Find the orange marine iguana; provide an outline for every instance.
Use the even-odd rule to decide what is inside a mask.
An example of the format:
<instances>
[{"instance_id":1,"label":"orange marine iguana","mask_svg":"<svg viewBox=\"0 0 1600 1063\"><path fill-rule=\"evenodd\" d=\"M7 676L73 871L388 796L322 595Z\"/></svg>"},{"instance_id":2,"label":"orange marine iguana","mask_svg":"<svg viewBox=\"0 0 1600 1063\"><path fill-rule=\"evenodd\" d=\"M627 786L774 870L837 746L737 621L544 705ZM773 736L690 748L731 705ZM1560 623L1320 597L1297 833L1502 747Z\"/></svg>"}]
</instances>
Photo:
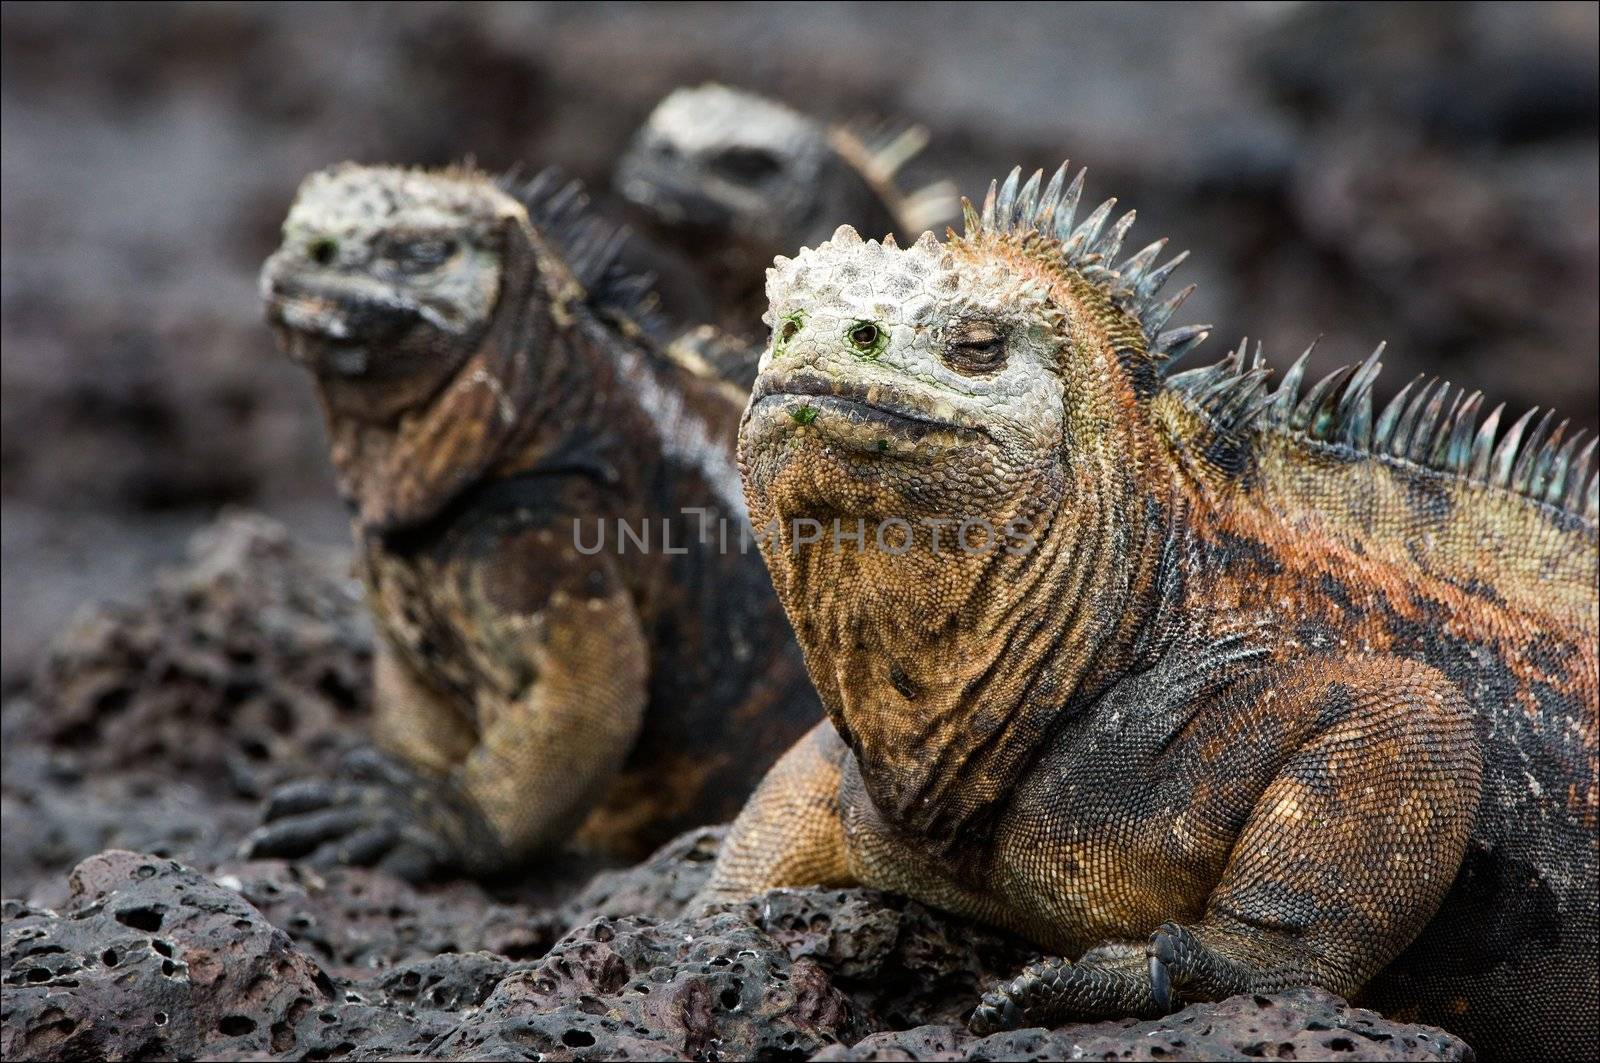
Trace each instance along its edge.
<instances>
[{"instance_id":1,"label":"orange marine iguana","mask_svg":"<svg viewBox=\"0 0 1600 1063\"><path fill-rule=\"evenodd\" d=\"M982 998L970 1022L975 1031L1168 1010L1183 1002L1315 983L1405 1018L1446 1025L1492 1056L1528 1051L1593 1057L1597 1017L1597 563L1595 443L1527 415L1502 432L1500 408L1479 423L1481 399L1436 382L1410 386L1378 413L1371 398L1379 354L1304 388L1304 357L1273 388L1258 348L1185 373L1167 369L1204 337L1205 326L1164 327L1188 290L1164 301L1158 291L1183 255L1157 266L1164 240L1117 261L1133 213L1111 222L1112 200L1076 223L1083 174L1067 184L1065 165L1045 187L1014 172L947 242L865 242L850 228L768 271L772 339L740 431L739 460L752 519L829 718L779 761L736 822L701 901L715 902L782 885L855 883L898 892L1021 933L1052 955Z\"/></svg>"},{"instance_id":2,"label":"orange marine iguana","mask_svg":"<svg viewBox=\"0 0 1600 1063\"><path fill-rule=\"evenodd\" d=\"M390 756L358 756L350 780L296 783L273 797L266 824L246 844L252 854L379 865L414 878L445 868L488 873L561 845L575 830L589 849L635 857L684 828L733 815L766 766L817 718L816 699L758 556L721 545L745 517L732 451L743 395L718 378L674 362L653 340L645 285L615 265L621 234L590 214L577 188L545 175L520 189L465 169L427 171L346 165L310 176L301 187L261 281L268 314L286 352L315 376L380 638L375 673L377 742Z\"/></svg>"}]
</instances>

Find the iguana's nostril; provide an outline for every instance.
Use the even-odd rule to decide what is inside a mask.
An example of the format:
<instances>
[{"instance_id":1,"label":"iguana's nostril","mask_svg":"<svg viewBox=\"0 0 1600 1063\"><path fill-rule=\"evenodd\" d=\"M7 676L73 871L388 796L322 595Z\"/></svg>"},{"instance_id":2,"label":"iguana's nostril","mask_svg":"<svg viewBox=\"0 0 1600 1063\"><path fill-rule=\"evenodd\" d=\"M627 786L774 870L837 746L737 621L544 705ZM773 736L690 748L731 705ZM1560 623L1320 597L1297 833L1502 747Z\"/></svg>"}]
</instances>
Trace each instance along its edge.
<instances>
[{"instance_id":1,"label":"iguana's nostril","mask_svg":"<svg viewBox=\"0 0 1600 1063\"><path fill-rule=\"evenodd\" d=\"M325 266L330 265L337 259L339 248L338 242L330 237L323 237L315 240L310 244L309 251L310 256L316 264Z\"/></svg>"}]
</instances>

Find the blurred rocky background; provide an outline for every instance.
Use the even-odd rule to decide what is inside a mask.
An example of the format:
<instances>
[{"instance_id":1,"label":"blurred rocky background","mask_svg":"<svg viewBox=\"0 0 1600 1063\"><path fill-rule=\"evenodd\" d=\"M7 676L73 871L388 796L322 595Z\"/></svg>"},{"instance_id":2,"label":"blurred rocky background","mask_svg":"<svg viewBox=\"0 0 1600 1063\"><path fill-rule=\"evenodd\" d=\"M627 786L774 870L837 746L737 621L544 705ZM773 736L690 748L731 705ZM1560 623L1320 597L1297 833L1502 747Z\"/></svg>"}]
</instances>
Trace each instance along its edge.
<instances>
[{"instance_id":1,"label":"blurred rocky background","mask_svg":"<svg viewBox=\"0 0 1600 1063\"><path fill-rule=\"evenodd\" d=\"M1262 338L1282 366L1318 334L1320 367L1333 367L1390 341L1383 393L1426 368L1518 405L1550 405L1592 427L1597 393L1597 7L1593 4L1038 5L1002 10L963 5L429 4L148 6L124 4L5 5L3 16L3 403L0 408L5 684L14 690L44 641L82 600L132 594L223 503L244 503L283 518L300 538L338 544L345 535L308 386L273 354L253 283L300 177L342 158L436 164L471 156L488 168L557 163L602 191L626 138L671 87L714 78L769 93L825 117L904 116L933 130L924 170L949 174L972 196L1013 164L1052 167L1066 154L1091 168L1091 194L1115 194L1141 212L1137 232L1195 250L1187 276L1201 285L1186 319L1216 322L1213 354L1242 334Z\"/></svg>"}]
</instances>

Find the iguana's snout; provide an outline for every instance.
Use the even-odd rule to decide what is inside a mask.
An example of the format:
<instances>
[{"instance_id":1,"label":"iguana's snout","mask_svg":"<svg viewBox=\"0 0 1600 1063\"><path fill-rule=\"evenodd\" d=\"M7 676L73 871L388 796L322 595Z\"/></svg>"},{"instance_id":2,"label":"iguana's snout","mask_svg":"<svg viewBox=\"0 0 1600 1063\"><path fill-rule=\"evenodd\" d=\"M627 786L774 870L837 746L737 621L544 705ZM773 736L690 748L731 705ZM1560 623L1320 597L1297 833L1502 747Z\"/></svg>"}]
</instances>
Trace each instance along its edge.
<instances>
[{"instance_id":1,"label":"iguana's snout","mask_svg":"<svg viewBox=\"0 0 1600 1063\"><path fill-rule=\"evenodd\" d=\"M395 343L428 319L423 308L384 288L359 279L306 276L293 261L287 264L276 254L263 269L261 288L268 321L278 332L285 351L293 360L315 373L354 378L384 366L372 353L382 345Z\"/></svg>"}]
</instances>

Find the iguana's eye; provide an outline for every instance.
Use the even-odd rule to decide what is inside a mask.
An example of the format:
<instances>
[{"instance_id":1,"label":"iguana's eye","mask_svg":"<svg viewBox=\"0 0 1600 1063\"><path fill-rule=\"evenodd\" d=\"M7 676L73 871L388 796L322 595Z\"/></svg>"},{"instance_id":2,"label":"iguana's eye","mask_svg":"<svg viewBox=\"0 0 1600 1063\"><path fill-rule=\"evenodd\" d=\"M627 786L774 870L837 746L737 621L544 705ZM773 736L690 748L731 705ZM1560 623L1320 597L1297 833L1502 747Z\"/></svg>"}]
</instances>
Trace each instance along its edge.
<instances>
[{"instance_id":1,"label":"iguana's eye","mask_svg":"<svg viewBox=\"0 0 1600 1063\"><path fill-rule=\"evenodd\" d=\"M961 322L953 331L942 354L946 363L958 372L969 374L989 373L1001 368L1005 362L1007 353L1006 336L1003 330L988 321Z\"/></svg>"},{"instance_id":2,"label":"iguana's eye","mask_svg":"<svg viewBox=\"0 0 1600 1063\"><path fill-rule=\"evenodd\" d=\"M853 323L847 331L846 335L849 342L859 353L873 357L880 355L887 343L887 336L884 330L874 322L862 320Z\"/></svg>"},{"instance_id":3,"label":"iguana's eye","mask_svg":"<svg viewBox=\"0 0 1600 1063\"><path fill-rule=\"evenodd\" d=\"M452 257L456 249L455 241L444 238L427 237L395 241L386 250L386 256L404 273L422 273L436 269Z\"/></svg>"},{"instance_id":4,"label":"iguana's eye","mask_svg":"<svg viewBox=\"0 0 1600 1063\"><path fill-rule=\"evenodd\" d=\"M783 354L789 343L793 340L800 330L804 321L804 316L799 310L785 316L780 322L774 334L773 353L775 357Z\"/></svg>"},{"instance_id":5,"label":"iguana's eye","mask_svg":"<svg viewBox=\"0 0 1600 1063\"><path fill-rule=\"evenodd\" d=\"M316 264L325 266L330 265L337 259L339 250L337 241L328 237L322 237L312 241L309 247L309 255Z\"/></svg>"},{"instance_id":6,"label":"iguana's eye","mask_svg":"<svg viewBox=\"0 0 1600 1063\"><path fill-rule=\"evenodd\" d=\"M765 180L781 172L782 164L776 156L764 149L744 147L731 147L710 159L710 167L722 176L740 183L754 184Z\"/></svg>"}]
</instances>

